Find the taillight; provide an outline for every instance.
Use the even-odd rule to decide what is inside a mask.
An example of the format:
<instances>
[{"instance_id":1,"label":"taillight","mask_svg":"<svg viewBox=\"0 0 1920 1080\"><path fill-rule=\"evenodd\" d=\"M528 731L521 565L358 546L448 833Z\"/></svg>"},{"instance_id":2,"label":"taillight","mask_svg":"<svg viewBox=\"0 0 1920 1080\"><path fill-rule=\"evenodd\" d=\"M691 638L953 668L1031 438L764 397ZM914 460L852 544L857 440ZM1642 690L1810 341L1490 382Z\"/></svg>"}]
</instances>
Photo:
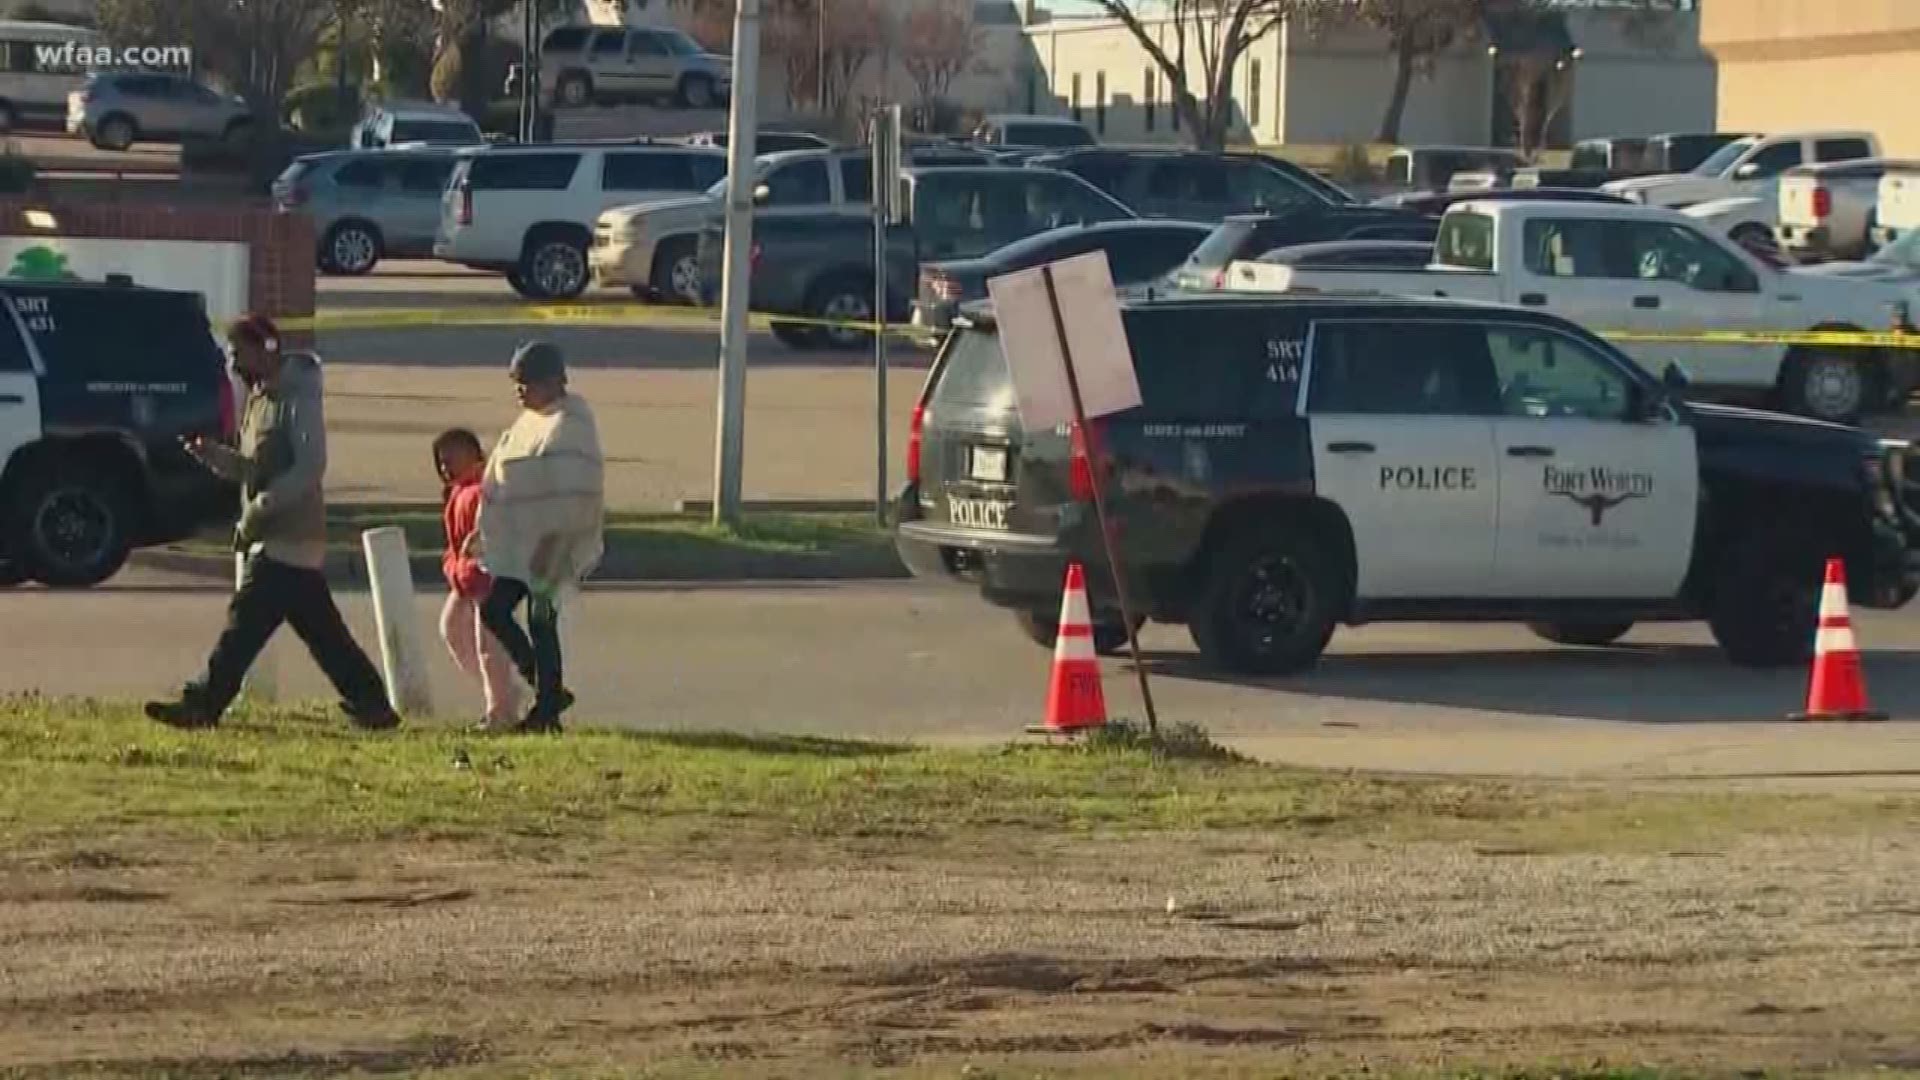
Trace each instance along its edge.
<instances>
[{"instance_id":1,"label":"taillight","mask_svg":"<svg viewBox=\"0 0 1920 1080\"><path fill-rule=\"evenodd\" d=\"M302 206L308 202L310 194L305 185L295 184L290 187L285 196L284 202L286 206L290 208Z\"/></svg>"},{"instance_id":2,"label":"taillight","mask_svg":"<svg viewBox=\"0 0 1920 1080\"><path fill-rule=\"evenodd\" d=\"M1814 216L1819 219L1826 219L1832 213L1832 196L1830 191L1823 187L1815 187L1812 197Z\"/></svg>"},{"instance_id":3,"label":"taillight","mask_svg":"<svg viewBox=\"0 0 1920 1080\"><path fill-rule=\"evenodd\" d=\"M1223 268L1214 272L1211 278L1211 284L1214 289L1224 289L1227 279L1227 271Z\"/></svg>"},{"instance_id":4,"label":"taillight","mask_svg":"<svg viewBox=\"0 0 1920 1080\"><path fill-rule=\"evenodd\" d=\"M921 465L924 429L926 416L926 404L917 404L911 413L906 454L906 475L908 483L918 485L922 475Z\"/></svg>"},{"instance_id":5,"label":"taillight","mask_svg":"<svg viewBox=\"0 0 1920 1080\"><path fill-rule=\"evenodd\" d=\"M944 273L926 270L923 274L923 284L926 291L936 298L945 301L959 300L962 292L959 282Z\"/></svg>"},{"instance_id":6,"label":"taillight","mask_svg":"<svg viewBox=\"0 0 1920 1080\"><path fill-rule=\"evenodd\" d=\"M457 224L464 226L472 225L473 220L473 201L470 187L464 185L458 190L459 202L457 213Z\"/></svg>"},{"instance_id":7,"label":"taillight","mask_svg":"<svg viewBox=\"0 0 1920 1080\"><path fill-rule=\"evenodd\" d=\"M1072 499L1077 502L1091 502L1095 499L1094 486L1094 477L1090 447L1097 439L1097 429L1084 428L1076 422L1070 425L1070 443L1069 492Z\"/></svg>"}]
</instances>

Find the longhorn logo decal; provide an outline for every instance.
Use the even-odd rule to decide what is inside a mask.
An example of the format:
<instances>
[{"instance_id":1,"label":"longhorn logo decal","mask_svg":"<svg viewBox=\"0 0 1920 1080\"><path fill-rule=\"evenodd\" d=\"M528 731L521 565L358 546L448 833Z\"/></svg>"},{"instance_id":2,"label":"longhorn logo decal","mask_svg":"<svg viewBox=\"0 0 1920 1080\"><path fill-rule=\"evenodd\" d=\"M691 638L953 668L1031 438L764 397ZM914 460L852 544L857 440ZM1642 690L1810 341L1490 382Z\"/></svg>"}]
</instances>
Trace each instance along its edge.
<instances>
[{"instance_id":1,"label":"longhorn logo decal","mask_svg":"<svg viewBox=\"0 0 1920 1080\"><path fill-rule=\"evenodd\" d=\"M1608 512L1630 501L1651 497L1654 489L1654 475L1649 472L1596 466L1589 468L1571 468L1549 465L1543 469L1543 488L1548 494L1565 498L1588 512L1592 527L1599 528Z\"/></svg>"},{"instance_id":2,"label":"longhorn logo decal","mask_svg":"<svg viewBox=\"0 0 1920 1080\"><path fill-rule=\"evenodd\" d=\"M1589 511L1592 525L1597 528L1602 524L1605 513L1629 501L1646 497L1639 493L1630 493L1614 496L1598 493L1583 496L1567 490L1556 490L1551 492L1566 498Z\"/></svg>"}]
</instances>

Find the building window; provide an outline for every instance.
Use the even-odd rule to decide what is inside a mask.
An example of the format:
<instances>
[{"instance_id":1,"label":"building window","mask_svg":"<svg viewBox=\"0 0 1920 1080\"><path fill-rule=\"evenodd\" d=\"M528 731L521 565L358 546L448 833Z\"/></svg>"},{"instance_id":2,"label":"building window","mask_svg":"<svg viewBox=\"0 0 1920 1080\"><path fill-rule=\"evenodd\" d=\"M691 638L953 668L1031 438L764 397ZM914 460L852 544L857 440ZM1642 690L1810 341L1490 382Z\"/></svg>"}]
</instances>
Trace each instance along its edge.
<instances>
[{"instance_id":1,"label":"building window","mask_svg":"<svg viewBox=\"0 0 1920 1080\"><path fill-rule=\"evenodd\" d=\"M1250 128L1255 129L1257 142L1257 130L1260 123L1262 87L1262 64L1260 59L1254 57L1249 64L1250 81L1248 107L1248 117Z\"/></svg>"},{"instance_id":2,"label":"building window","mask_svg":"<svg viewBox=\"0 0 1920 1080\"><path fill-rule=\"evenodd\" d=\"M1081 93L1081 75L1078 71L1071 75L1070 90L1070 106L1073 119L1077 122L1083 122L1084 118Z\"/></svg>"},{"instance_id":3,"label":"building window","mask_svg":"<svg viewBox=\"0 0 1920 1080\"><path fill-rule=\"evenodd\" d=\"M1106 78L1104 71L1096 72L1095 88L1096 130L1098 134L1104 135L1106 131L1107 101Z\"/></svg>"},{"instance_id":4,"label":"building window","mask_svg":"<svg viewBox=\"0 0 1920 1080\"><path fill-rule=\"evenodd\" d=\"M1145 131L1152 133L1156 126L1156 118L1157 96L1156 73L1151 67L1144 72L1143 88L1144 122Z\"/></svg>"}]
</instances>

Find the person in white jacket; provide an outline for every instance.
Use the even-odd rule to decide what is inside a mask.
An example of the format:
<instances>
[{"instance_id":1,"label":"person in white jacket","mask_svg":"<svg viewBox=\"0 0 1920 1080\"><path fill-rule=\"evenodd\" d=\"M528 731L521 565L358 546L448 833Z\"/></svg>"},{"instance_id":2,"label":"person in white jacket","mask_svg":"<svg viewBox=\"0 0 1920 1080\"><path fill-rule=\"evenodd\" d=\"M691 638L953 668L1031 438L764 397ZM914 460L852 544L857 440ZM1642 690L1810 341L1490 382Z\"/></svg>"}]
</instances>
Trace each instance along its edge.
<instances>
[{"instance_id":1,"label":"person in white jacket","mask_svg":"<svg viewBox=\"0 0 1920 1080\"><path fill-rule=\"evenodd\" d=\"M522 412L501 438L487 463L476 532L481 563L496 581L480 612L483 622L505 648L524 679L535 689L535 701L518 730L532 732L558 732L562 714L575 702L565 684L559 632L559 602L564 591L583 580L597 566L603 552L604 460L594 417L585 400L569 390L564 356L553 343L533 340L518 347L508 368ZM524 631L515 619L522 604L528 612Z\"/></svg>"}]
</instances>

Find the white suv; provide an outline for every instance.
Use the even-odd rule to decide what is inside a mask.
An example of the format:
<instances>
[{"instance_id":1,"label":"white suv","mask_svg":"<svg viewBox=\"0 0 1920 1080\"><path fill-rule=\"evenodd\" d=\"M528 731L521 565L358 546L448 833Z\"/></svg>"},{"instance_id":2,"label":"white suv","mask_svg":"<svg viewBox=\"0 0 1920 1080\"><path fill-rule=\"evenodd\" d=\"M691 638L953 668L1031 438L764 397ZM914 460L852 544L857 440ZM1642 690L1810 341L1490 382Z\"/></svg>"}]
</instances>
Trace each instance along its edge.
<instances>
[{"instance_id":1,"label":"white suv","mask_svg":"<svg viewBox=\"0 0 1920 1080\"><path fill-rule=\"evenodd\" d=\"M530 299L571 299L589 285L588 255L594 221L611 206L675 197L707 190L726 175L726 153L716 148L628 141L615 143L540 144L490 147L463 152L449 181L434 249L436 258L476 268L504 272L515 291Z\"/></svg>"},{"instance_id":2,"label":"white suv","mask_svg":"<svg viewBox=\"0 0 1920 1080\"><path fill-rule=\"evenodd\" d=\"M598 285L629 288L636 296L698 304L702 296L698 252L699 236L710 218L723 212L726 187L724 178L701 195L619 206L601 214L594 228L591 269ZM758 156L754 168L754 200L760 215L845 208L852 212L866 213L871 197L871 155L867 149L779 151ZM990 154L962 147L915 147L905 151L905 164L921 167L986 165L994 161Z\"/></svg>"}]
</instances>

